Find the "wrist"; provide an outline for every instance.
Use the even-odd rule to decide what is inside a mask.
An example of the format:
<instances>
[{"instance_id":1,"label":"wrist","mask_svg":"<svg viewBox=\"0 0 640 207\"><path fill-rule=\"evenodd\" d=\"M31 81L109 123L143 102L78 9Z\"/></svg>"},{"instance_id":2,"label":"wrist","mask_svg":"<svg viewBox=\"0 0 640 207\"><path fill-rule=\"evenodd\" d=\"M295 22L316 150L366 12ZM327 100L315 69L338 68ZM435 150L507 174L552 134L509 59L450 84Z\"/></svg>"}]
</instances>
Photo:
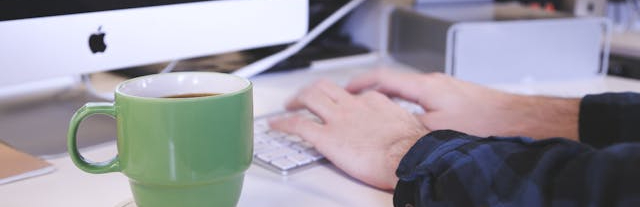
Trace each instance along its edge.
<instances>
[{"instance_id":1,"label":"wrist","mask_svg":"<svg viewBox=\"0 0 640 207\"><path fill-rule=\"evenodd\" d=\"M387 166L385 166L386 171L388 180L387 179L387 184L389 187L389 189L394 189L398 181L398 177L396 175L396 171L398 168L400 163L403 158L408 152L416 143L419 139L428 134L430 132L425 128L421 128L415 133L417 137L409 137L398 141L389 147L387 154L388 158Z\"/></svg>"},{"instance_id":2,"label":"wrist","mask_svg":"<svg viewBox=\"0 0 640 207\"><path fill-rule=\"evenodd\" d=\"M410 148L414 145L418 138L414 140L406 139L398 142L389 148L389 160L386 167L385 166L387 177L388 178L387 183L390 189L394 189L397 183L398 179L395 173L397 169L402 158L406 155Z\"/></svg>"}]
</instances>

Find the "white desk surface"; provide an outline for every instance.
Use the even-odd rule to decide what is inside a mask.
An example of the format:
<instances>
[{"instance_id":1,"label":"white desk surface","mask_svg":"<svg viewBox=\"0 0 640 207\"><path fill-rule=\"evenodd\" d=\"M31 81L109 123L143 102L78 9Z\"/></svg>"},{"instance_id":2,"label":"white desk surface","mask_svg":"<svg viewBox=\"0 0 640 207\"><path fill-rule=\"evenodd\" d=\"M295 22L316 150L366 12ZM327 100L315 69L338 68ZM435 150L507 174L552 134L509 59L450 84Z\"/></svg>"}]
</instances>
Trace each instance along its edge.
<instances>
[{"instance_id":1,"label":"white desk surface","mask_svg":"<svg viewBox=\"0 0 640 207\"><path fill-rule=\"evenodd\" d=\"M276 174L253 164L246 173L243 190L238 206L243 207L255 206L268 207L304 206L315 207L337 206L360 207L392 206L392 193L375 189L349 177L329 164L325 164L285 177ZM68 157L64 156L47 160L57 168L53 173L0 186L0 207L39 207L43 206L62 207L113 207L132 198L127 178L119 173L95 175L86 173L76 168ZM255 115L257 116L281 110L285 101L301 87L315 79L322 77L344 84L354 75L375 67L363 65L333 70L316 70L264 75L251 80L255 83L254 94ZM503 89L528 93L576 96L591 92L595 93L609 91L633 91L640 92L640 82L616 77L608 77L600 79L571 81L560 83L520 85L516 86L508 85L494 86ZM103 145L83 150L84 155L93 160L107 160L116 154L115 143L108 143Z\"/></svg>"}]
</instances>

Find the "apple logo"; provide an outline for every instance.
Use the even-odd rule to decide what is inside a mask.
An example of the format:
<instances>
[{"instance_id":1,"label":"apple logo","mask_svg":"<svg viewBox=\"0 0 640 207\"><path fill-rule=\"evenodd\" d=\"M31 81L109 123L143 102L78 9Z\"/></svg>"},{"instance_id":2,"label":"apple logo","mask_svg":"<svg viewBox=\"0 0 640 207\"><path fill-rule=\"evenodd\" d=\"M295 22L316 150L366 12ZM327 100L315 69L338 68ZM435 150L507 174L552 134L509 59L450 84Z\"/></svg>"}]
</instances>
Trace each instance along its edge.
<instances>
[{"instance_id":1,"label":"apple logo","mask_svg":"<svg viewBox=\"0 0 640 207\"><path fill-rule=\"evenodd\" d=\"M92 53L103 53L106 49L107 46L104 41L105 33L101 31L102 26L101 25L98 29L98 31L90 35L89 40L89 46Z\"/></svg>"}]
</instances>

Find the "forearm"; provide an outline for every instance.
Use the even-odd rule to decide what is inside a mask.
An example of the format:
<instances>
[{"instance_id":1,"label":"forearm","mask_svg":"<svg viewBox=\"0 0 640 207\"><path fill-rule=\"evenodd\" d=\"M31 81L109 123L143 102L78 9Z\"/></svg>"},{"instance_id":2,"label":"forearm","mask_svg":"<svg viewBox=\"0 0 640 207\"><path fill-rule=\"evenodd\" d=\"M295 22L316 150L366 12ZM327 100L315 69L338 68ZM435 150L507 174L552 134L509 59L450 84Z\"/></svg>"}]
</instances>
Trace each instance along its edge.
<instances>
[{"instance_id":1,"label":"forearm","mask_svg":"<svg viewBox=\"0 0 640 207\"><path fill-rule=\"evenodd\" d=\"M422 138L411 148L398 167L397 174L400 179L396 187L394 198L394 206L405 206L409 204L416 206L634 206L640 205L640 199L636 199L640 194L637 186L640 186L640 145L618 145L602 150L596 150L586 145L564 139L551 139L536 141L526 138L479 138L451 131L437 131Z\"/></svg>"},{"instance_id":2,"label":"forearm","mask_svg":"<svg viewBox=\"0 0 640 207\"><path fill-rule=\"evenodd\" d=\"M555 137L561 137L585 143L598 148L602 148L616 143L640 141L640 129L637 125L640 121L640 94L634 93L604 93L606 94L588 95L582 99L562 98L539 96L528 96L514 95L509 97L504 106L510 114L503 115L513 123L509 132L501 134L511 136L523 136L541 139Z\"/></svg>"},{"instance_id":3,"label":"forearm","mask_svg":"<svg viewBox=\"0 0 640 207\"><path fill-rule=\"evenodd\" d=\"M561 137L577 141L578 139L578 122L580 103L580 99L572 98L561 98L541 96L533 96L513 95L506 103L506 112L511 114L504 115L513 123L512 131L506 134L509 136L522 136L531 137L535 139L542 139L556 137Z\"/></svg>"}]
</instances>

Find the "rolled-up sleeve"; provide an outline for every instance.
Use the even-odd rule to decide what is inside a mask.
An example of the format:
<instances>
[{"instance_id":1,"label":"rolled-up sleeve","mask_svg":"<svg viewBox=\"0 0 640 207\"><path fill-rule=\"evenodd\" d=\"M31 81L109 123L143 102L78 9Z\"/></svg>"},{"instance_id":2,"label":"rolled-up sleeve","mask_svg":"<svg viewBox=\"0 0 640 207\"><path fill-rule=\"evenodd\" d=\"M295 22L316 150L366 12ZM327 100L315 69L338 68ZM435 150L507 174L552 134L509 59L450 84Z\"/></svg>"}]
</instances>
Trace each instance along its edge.
<instances>
[{"instance_id":1,"label":"rolled-up sleeve","mask_svg":"<svg viewBox=\"0 0 640 207\"><path fill-rule=\"evenodd\" d=\"M629 142L640 142L640 94L627 92L628 93L608 93L593 95L588 95L581 99L579 117L579 133L580 141L597 148L602 148L616 143Z\"/></svg>"},{"instance_id":2,"label":"rolled-up sleeve","mask_svg":"<svg viewBox=\"0 0 640 207\"><path fill-rule=\"evenodd\" d=\"M615 145L602 149L597 149L585 144L559 138L538 141L522 137L496 137L482 138L448 130L431 132L418 140L401 161L396 172L399 179L394 193L394 205L402 207L413 206L633 206L640 206L640 145L627 143Z\"/></svg>"}]
</instances>

